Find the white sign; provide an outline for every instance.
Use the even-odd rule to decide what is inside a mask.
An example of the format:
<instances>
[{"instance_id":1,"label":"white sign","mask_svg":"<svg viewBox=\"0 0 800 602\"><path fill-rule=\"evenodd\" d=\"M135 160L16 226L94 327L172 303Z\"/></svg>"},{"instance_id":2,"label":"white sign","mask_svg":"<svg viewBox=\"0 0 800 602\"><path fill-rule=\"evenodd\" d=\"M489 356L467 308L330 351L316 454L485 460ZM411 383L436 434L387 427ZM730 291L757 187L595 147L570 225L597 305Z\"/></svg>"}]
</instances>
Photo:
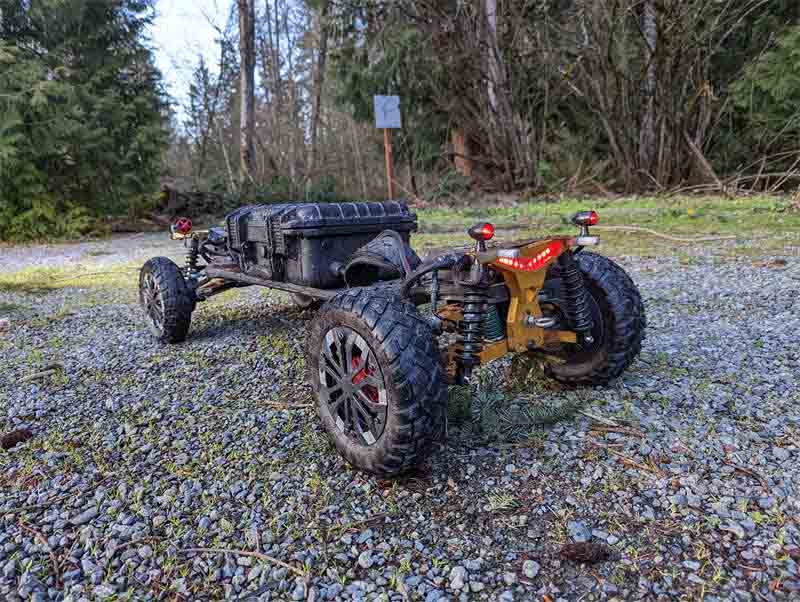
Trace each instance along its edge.
<instances>
[{"instance_id":1,"label":"white sign","mask_svg":"<svg viewBox=\"0 0 800 602\"><path fill-rule=\"evenodd\" d=\"M384 96L376 95L374 98L374 105L376 124L376 128L381 129L402 129L402 123L399 96Z\"/></svg>"}]
</instances>

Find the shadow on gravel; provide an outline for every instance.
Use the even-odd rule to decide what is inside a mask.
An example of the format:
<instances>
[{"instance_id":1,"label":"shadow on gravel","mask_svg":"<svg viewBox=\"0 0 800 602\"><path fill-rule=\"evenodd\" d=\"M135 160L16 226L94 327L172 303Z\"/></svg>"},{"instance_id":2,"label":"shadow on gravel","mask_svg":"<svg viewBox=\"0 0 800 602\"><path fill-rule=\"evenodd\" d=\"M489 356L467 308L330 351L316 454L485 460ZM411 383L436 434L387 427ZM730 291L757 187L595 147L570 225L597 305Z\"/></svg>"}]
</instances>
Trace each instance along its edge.
<instances>
[{"instance_id":1,"label":"shadow on gravel","mask_svg":"<svg viewBox=\"0 0 800 602\"><path fill-rule=\"evenodd\" d=\"M273 307L268 306L261 308L263 312L250 312L240 317L235 316L219 318L219 314L224 313L225 307L219 307L222 312L212 311L198 317L199 319L193 324L187 343L216 339L223 341L225 337L256 336L266 335L281 336L288 336L299 329L303 329L314 313L303 311L291 306L283 306ZM262 313L262 317L253 314Z\"/></svg>"}]
</instances>

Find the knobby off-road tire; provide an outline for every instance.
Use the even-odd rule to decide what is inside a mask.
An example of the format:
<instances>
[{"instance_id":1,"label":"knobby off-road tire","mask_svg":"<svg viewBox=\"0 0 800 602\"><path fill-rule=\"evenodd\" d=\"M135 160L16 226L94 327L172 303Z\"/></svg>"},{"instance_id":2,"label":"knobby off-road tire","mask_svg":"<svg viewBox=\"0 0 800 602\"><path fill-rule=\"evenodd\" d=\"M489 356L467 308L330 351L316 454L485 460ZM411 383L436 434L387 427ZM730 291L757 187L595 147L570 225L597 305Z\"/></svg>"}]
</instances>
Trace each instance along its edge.
<instances>
[{"instance_id":1,"label":"knobby off-road tire","mask_svg":"<svg viewBox=\"0 0 800 602\"><path fill-rule=\"evenodd\" d=\"M639 354L645 337L646 321L644 306L639 292L633 281L621 267L606 257L591 253L583 252L576 255L575 259L583 275L587 290L594 300L603 323L601 328L597 324L593 335L602 337L593 348L570 355L563 364L550 364L545 368L548 374L563 384L581 386L605 385L622 374Z\"/></svg>"},{"instance_id":2,"label":"knobby off-road tire","mask_svg":"<svg viewBox=\"0 0 800 602\"><path fill-rule=\"evenodd\" d=\"M167 343L179 343L186 339L191 324L191 315L195 305L192 292L187 285L180 269L173 261L164 257L158 257L149 260L140 271L139 286L139 294L140 304L145 313L149 329L159 341Z\"/></svg>"},{"instance_id":3,"label":"knobby off-road tire","mask_svg":"<svg viewBox=\"0 0 800 602\"><path fill-rule=\"evenodd\" d=\"M402 300L393 291L378 287L352 289L327 302L311 322L308 340L307 359L310 380L315 393L317 410L324 428L345 460L355 467L382 477L391 477L404 473L419 464L431 451L434 443L445 429L447 389L438 347L430 327L412 304ZM361 410L373 411L378 418L369 423L373 416ZM360 403L360 409L353 406L354 401ZM351 409L348 415L348 399Z\"/></svg>"}]
</instances>

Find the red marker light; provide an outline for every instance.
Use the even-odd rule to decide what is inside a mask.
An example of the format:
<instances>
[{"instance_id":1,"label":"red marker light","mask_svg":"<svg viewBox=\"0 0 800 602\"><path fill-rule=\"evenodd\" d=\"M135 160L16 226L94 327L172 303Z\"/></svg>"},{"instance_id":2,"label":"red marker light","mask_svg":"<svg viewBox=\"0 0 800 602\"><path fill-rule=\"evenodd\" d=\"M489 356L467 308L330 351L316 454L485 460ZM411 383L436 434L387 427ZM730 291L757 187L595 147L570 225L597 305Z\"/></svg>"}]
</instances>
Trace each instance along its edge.
<instances>
[{"instance_id":1,"label":"red marker light","mask_svg":"<svg viewBox=\"0 0 800 602\"><path fill-rule=\"evenodd\" d=\"M490 223L483 223L473 226L469 231L470 237L478 241L483 241L483 242L491 240L495 234L495 227Z\"/></svg>"},{"instance_id":2,"label":"red marker light","mask_svg":"<svg viewBox=\"0 0 800 602\"><path fill-rule=\"evenodd\" d=\"M576 213L572 220L575 225L583 227L590 226L595 226L599 221L599 214L595 211L583 211Z\"/></svg>"},{"instance_id":3,"label":"red marker light","mask_svg":"<svg viewBox=\"0 0 800 602\"><path fill-rule=\"evenodd\" d=\"M175 221L174 227L174 232L184 235L188 235L192 231L193 227L192 221L188 218L180 218Z\"/></svg>"}]
</instances>

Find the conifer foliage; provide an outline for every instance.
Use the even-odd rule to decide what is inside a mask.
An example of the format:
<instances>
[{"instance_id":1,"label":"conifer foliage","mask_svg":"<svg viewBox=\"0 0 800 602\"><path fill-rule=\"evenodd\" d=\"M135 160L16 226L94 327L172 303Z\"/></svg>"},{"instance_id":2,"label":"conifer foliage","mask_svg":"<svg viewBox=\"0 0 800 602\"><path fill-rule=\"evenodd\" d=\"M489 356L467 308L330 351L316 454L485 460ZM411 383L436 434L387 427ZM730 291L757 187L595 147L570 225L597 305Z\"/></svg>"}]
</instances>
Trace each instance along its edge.
<instances>
[{"instance_id":1,"label":"conifer foliage","mask_svg":"<svg viewBox=\"0 0 800 602\"><path fill-rule=\"evenodd\" d=\"M160 75L154 65L152 53L146 44L146 29L153 17L153 0L0 0L0 239L46 238L77 235L90 224L92 215L123 209L130 201L154 192L167 138L165 119L167 108Z\"/></svg>"}]
</instances>

